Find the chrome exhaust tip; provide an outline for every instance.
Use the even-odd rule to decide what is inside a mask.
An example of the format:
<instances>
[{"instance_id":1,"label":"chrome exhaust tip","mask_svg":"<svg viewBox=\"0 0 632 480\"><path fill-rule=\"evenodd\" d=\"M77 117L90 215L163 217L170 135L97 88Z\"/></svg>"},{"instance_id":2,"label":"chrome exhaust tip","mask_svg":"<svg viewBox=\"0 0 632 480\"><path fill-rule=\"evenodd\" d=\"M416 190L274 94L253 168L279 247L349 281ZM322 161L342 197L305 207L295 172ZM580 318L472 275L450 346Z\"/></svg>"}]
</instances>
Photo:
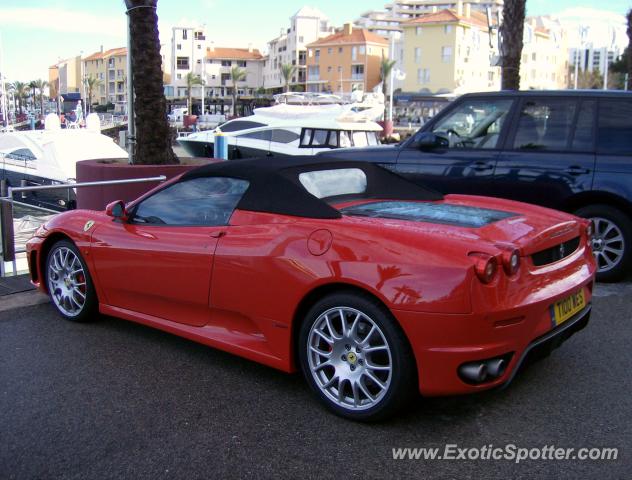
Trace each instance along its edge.
<instances>
[{"instance_id":1,"label":"chrome exhaust tip","mask_svg":"<svg viewBox=\"0 0 632 480\"><path fill-rule=\"evenodd\" d=\"M472 383L481 383L485 381L487 377L488 373L488 366L484 363L475 362L462 365L459 368L459 373L461 377L468 381Z\"/></svg>"},{"instance_id":2,"label":"chrome exhaust tip","mask_svg":"<svg viewBox=\"0 0 632 480\"><path fill-rule=\"evenodd\" d=\"M497 358L486 362L487 367L487 371L490 376L495 378L500 376L504 373L507 363L504 358Z\"/></svg>"}]
</instances>

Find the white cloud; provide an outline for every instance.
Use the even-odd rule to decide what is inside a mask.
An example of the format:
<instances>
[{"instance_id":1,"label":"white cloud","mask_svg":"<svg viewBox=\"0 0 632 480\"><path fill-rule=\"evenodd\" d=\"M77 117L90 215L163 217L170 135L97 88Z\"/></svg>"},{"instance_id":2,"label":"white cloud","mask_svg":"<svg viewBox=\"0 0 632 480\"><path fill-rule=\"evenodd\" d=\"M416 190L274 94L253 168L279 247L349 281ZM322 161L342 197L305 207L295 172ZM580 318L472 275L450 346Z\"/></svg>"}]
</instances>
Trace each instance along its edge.
<instances>
[{"instance_id":1,"label":"white cloud","mask_svg":"<svg viewBox=\"0 0 632 480\"><path fill-rule=\"evenodd\" d=\"M2 10L0 17L0 25L4 26L19 27L48 31L83 34L102 35L118 38L125 38L126 28L126 20L124 12L119 16L107 16L78 11L66 10L55 8L10 8Z\"/></svg>"}]
</instances>

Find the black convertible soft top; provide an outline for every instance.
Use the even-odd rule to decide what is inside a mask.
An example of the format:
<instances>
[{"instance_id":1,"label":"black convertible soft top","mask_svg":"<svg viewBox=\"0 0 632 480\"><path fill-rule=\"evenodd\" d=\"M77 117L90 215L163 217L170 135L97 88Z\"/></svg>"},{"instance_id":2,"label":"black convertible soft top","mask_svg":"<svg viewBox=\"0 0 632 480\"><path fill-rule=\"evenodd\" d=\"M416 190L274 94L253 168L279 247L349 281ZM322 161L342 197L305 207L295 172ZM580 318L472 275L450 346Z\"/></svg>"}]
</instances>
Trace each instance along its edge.
<instances>
[{"instance_id":1,"label":"black convertible soft top","mask_svg":"<svg viewBox=\"0 0 632 480\"><path fill-rule=\"evenodd\" d=\"M366 191L362 194L353 196L359 198L411 200L422 200L429 201L440 200L444 197L439 193L414 183L384 168L372 163L357 161L340 161L310 156L267 157L228 161L206 165L183 174L182 180L203 177L229 177L249 181L249 187L237 205L238 209L312 218L333 219L342 217L341 213L330 205L325 199L320 199L308 192L299 180L299 174L306 172L353 168L362 170L366 176L367 182Z\"/></svg>"}]
</instances>

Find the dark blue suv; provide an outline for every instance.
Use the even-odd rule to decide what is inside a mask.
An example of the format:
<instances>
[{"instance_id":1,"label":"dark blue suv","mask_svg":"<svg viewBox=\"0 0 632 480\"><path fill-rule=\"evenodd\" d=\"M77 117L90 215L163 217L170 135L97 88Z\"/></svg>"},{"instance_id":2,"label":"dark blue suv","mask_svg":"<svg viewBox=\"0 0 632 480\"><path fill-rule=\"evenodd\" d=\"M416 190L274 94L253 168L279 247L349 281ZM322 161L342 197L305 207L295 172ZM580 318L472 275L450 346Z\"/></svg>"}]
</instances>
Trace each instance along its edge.
<instances>
[{"instance_id":1,"label":"dark blue suv","mask_svg":"<svg viewBox=\"0 0 632 480\"><path fill-rule=\"evenodd\" d=\"M415 135L398 145L356 149L342 149L323 152L326 156L348 160L352 159L377 162L403 175L432 187L444 193L463 193L501 197L528 202L570 212L594 220L595 228L593 248L598 264L598 280L607 281L619 280L630 266L632 259L632 93L619 91L523 91L468 94L459 98L422 127Z\"/></svg>"}]
</instances>

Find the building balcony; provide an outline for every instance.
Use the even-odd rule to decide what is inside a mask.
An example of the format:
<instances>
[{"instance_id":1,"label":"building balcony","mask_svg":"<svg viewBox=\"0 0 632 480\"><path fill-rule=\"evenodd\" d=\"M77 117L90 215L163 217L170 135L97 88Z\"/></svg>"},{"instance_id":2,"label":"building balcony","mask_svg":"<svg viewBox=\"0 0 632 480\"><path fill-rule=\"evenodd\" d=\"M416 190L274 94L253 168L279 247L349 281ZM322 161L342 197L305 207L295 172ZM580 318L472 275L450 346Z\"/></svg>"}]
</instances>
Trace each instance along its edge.
<instances>
[{"instance_id":1,"label":"building balcony","mask_svg":"<svg viewBox=\"0 0 632 480\"><path fill-rule=\"evenodd\" d=\"M352 74L351 79L351 80L356 81L360 80L364 80L364 74Z\"/></svg>"}]
</instances>

